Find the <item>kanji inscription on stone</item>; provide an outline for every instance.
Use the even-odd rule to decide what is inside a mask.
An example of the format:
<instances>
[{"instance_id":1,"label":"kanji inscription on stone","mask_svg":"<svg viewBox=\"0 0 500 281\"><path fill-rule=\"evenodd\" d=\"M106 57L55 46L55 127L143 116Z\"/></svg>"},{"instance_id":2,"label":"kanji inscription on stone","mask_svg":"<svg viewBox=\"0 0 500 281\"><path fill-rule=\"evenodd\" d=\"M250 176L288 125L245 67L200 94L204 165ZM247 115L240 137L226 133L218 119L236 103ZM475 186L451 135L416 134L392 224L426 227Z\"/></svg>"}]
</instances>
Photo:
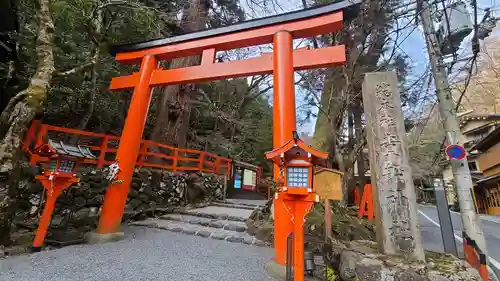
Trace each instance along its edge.
<instances>
[{"instance_id":1,"label":"kanji inscription on stone","mask_svg":"<svg viewBox=\"0 0 500 281\"><path fill-rule=\"evenodd\" d=\"M367 73L363 86L363 100L367 123L367 136L370 155L370 169L372 181L377 227L377 240L386 254L401 255L410 258L423 259L423 252L418 222L415 191L410 168L408 150L404 141L405 133L401 103L396 74L392 72Z\"/></svg>"}]
</instances>

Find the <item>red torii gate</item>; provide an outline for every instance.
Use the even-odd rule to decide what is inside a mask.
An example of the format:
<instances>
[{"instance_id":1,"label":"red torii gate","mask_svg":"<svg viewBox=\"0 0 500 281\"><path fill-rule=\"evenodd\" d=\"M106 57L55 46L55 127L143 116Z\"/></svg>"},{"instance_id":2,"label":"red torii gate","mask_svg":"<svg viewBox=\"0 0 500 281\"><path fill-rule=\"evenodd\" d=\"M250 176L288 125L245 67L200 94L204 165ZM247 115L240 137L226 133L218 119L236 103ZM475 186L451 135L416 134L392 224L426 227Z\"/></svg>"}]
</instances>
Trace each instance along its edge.
<instances>
[{"instance_id":1,"label":"red torii gate","mask_svg":"<svg viewBox=\"0 0 500 281\"><path fill-rule=\"evenodd\" d=\"M273 142L274 148L279 148L292 138L292 133L296 127L296 120L294 86L294 71L340 65L346 62L344 45L318 49L305 48L293 50L292 40L296 38L306 38L340 30L344 19L353 17L357 12L360 0L347 0L342 2L316 8L245 22L231 26L197 32L170 38L113 47L112 53L116 54L116 61L125 64L140 64L140 70L130 75L113 78L110 87L112 91L130 89L134 90L116 157L120 170L106 192L105 199L96 235L106 237L118 232L121 222L136 160L139 153L140 145L151 97L153 87L187 83L194 83L231 78L274 73ZM289 233L293 231L291 216L283 207L282 199L278 198L274 205L275 211L275 261L283 266L286 262L286 239ZM222 63L215 63L216 52L264 44L273 43L273 54L264 54L260 57ZM201 65L177 69L161 69L158 61L202 54ZM274 168L275 179L279 178L279 169Z\"/></svg>"}]
</instances>

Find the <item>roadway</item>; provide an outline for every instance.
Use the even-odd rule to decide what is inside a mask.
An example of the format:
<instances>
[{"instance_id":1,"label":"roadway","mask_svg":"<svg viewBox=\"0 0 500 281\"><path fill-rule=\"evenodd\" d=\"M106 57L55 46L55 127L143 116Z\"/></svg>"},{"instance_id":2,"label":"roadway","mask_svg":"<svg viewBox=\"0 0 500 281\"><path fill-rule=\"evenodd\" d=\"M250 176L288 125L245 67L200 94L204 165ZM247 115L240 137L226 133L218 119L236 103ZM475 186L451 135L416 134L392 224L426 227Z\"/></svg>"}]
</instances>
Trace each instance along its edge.
<instances>
[{"instance_id":1,"label":"roadway","mask_svg":"<svg viewBox=\"0 0 500 281\"><path fill-rule=\"evenodd\" d=\"M433 251L442 252L444 251L443 242L440 230L437 210L435 206L429 205L418 205L420 220L420 224L424 249ZM500 272L500 217L488 216L480 216L481 220L481 226L484 233L488 249L487 250L489 257L490 266L494 267L495 271ZM462 234L463 228L460 216L460 214L456 212L450 212L454 233L455 233L454 238L456 242L460 257L463 257Z\"/></svg>"}]
</instances>

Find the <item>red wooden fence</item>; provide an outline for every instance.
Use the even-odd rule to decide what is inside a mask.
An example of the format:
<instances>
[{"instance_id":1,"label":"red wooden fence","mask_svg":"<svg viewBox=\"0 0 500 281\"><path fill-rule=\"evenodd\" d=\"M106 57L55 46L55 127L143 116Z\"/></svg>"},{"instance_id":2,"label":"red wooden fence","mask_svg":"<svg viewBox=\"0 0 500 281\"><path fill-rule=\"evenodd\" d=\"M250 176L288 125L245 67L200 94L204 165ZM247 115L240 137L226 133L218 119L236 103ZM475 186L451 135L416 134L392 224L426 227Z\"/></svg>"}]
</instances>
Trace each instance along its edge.
<instances>
[{"instance_id":1,"label":"red wooden fence","mask_svg":"<svg viewBox=\"0 0 500 281\"><path fill-rule=\"evenodd\" d=\"M202 151L190 149L183 149L147 140L142 140L139 156L136 163L136 167L150 167L168 170L173 172L192 171L198 171L219 174L224 174L230 178L231 171L231 159L219 156ZM48 159L32 153L33 149L41 145L46 142L48 138L54 141L60 141L67 142L76 141L76 144L89 147L98 158L95 160L85 160L85 164L94 164L101 168L114 162L115 157L120 139L120 136L115 136L72 129L43 124L38 120L34 120L28 131L22 148L30 154L30 163L35 164L41 162L48 161Z\"/></svg>"}]
</instances>

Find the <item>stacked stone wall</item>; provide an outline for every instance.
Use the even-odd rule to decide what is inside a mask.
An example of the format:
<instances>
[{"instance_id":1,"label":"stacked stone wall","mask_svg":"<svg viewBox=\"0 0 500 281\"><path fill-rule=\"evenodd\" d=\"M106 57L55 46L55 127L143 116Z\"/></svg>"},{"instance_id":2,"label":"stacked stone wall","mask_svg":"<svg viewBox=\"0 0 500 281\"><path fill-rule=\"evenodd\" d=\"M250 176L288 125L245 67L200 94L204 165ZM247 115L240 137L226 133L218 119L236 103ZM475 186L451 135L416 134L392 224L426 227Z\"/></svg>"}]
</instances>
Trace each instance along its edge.
<instances>
[{"instance_id":1,"label":"stacked stone wall","mask_svg":"<svg viewBox=\"0 0 500 281\"><path fill-rule=\"evenodd\" d=\"M146 168L137 168L134 173L125 210L124 221L130 221L160 214L169 213L191 204L201 205L216 200L223 200L224 186L224 177L212 174L192 173L174 173L162 170ZM48 236L49 240L55 236L66 236L71 235L81 238L84 233L95 229L109 183L106 179L107 171L93 167L84 167L78 174L81 182L75 184L62 194L57 200ZM38 224L39 217L43 210L46 194L39 182L33 178L41 171L24 165L21 183L18 190L13 233L14 243L19 244L27 243L31 239Z\"/></svg>"}]
</instances>

